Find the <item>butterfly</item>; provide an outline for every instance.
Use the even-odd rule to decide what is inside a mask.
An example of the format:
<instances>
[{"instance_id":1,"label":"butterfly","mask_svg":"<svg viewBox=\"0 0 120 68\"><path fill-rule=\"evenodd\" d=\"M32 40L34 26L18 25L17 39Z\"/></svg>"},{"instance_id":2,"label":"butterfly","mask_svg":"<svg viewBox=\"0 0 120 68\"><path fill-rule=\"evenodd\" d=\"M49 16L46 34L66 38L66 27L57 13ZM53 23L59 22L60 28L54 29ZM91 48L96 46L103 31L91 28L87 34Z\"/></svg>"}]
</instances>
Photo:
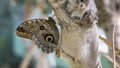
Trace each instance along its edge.
<instances>
[{"instance_id":1,"label":"butterfly","mask_svg":"<svg viewBox=\"0 0 120 68\"><path fill-rule=\"evenodd\" d=\"M51 53L55 51L57 52L55 53L59 53L59 50L57 49L59 40L59 31L56 25L56 23L53 18L49 17L48 20L44 19L33 19L25 21L19 25L16 29L16 35L21 37L29 39L33 41L37 44L39 48L41 48L44 53Z\"/></svg>"}]
</instances>

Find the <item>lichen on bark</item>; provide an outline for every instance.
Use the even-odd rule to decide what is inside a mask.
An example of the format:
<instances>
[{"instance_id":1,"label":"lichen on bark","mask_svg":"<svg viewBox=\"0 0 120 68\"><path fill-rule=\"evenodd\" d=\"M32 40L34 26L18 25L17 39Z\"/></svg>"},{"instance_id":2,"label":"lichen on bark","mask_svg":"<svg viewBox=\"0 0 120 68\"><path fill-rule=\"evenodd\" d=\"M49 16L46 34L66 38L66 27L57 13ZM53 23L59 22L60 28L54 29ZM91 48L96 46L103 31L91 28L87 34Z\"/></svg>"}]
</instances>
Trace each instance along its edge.
<instances>
[{"instance_id":1,"label":"lichen on bark","mask_svg":"<svg viewBox=\"0 0 120 68\"><path fill-rule=\"evenodd\" d=\"M48 0L48 1L53 9L55 14L59 21L59 23L61 27L61 40L60 44L61 58L62 58L69 64L70 68L99 68L99 64L98 59L99 61L98 48L98 35L97 28L96 24L98 20L97 11L96 4L95 6L94 0Z\"/></svg>"}]
</instances>

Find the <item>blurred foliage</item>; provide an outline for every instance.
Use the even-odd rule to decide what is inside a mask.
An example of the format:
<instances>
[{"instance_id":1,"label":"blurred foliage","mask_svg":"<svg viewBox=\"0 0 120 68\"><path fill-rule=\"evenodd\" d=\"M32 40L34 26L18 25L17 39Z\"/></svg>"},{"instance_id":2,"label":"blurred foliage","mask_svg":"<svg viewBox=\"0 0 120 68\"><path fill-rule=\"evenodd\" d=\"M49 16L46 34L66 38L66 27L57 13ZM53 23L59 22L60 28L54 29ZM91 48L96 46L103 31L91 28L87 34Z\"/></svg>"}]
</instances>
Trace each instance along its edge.
<instances>
[{"instance_id":1,"label":"blurred foliage","mask_svg":"<svg viewBox=\"0 0 120 68\"><path fill-rule=\"evenodd\" d=\"M16 57L18 56L14 55L13 50L13 35L14 31L13 28L14 30L14 26L15 20L14 22L13 15L14 11L17 11L23 3L24 0L17 0L19 1L15 3L17 3L21 2L18 7L17 4L14 8L12 3L11 5L11 1L13 0L3 0L5 1L1 0L0 1L0 68L5 68L2 66L6 66L6 68L13 68L14 67L15 68L18 64L20 62L18 62L20 59L20 57ZM21 11L17 12L20 13L21 13ZM16 12L15 12L16 14L18 13Z\"/></svg>"}]
</instances>

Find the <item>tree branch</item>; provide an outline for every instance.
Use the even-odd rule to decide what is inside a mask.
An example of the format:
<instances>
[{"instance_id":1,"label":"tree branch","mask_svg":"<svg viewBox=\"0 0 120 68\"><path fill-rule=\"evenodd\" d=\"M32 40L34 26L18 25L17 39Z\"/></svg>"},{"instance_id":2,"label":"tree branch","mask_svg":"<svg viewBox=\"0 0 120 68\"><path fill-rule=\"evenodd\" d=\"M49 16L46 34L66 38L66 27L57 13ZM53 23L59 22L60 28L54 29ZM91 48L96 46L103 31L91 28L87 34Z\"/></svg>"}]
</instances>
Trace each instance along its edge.
<instances>
[{"instance_id":1,"label":"tree branch","mask_svg":"<svg viewBox=\"0 0 120 68\"><path fill-rule=\"evenodd\" d=\"M94 3L94 0L48 0L48 1L53 9L55 14L57 17L59 21L59 23L61 27L61 41L60 45L61 57L62 58L70 65L70 68L90 68L88 67L95 68L99 68L98 59L99 59L98 54L98 38L99 38L97 30L96 24L98 20L97 11L96 7Z\"/></svg>"}]
</instances>

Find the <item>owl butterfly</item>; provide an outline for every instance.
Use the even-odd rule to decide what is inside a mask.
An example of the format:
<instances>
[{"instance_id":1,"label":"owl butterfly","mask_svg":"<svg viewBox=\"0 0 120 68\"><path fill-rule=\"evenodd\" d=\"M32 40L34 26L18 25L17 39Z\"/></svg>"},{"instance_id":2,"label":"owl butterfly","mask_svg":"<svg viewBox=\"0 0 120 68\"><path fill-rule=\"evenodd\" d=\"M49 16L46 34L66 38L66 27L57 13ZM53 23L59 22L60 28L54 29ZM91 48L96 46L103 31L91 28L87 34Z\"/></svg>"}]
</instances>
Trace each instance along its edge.
<instances>
[{"instance_id":1,"label":"owl butterfly","mask_svg":"<svg viewBox=\"0 0 120 68\"><path fill-rule=\"evenodd\" d=\"M48 20L44 19L34 19L25 21L18 26L16 30L16 34L21 37L25 38L30 39L35 42L38 46L39 47L41 48L44 53L51 53L55 51L59 52L58 51L58 48L57 50L59 38L59 33L58 29L56 25L56 22L52 19L54 18L49 17L49 19Z\"/></svg>"}]
</instances>

